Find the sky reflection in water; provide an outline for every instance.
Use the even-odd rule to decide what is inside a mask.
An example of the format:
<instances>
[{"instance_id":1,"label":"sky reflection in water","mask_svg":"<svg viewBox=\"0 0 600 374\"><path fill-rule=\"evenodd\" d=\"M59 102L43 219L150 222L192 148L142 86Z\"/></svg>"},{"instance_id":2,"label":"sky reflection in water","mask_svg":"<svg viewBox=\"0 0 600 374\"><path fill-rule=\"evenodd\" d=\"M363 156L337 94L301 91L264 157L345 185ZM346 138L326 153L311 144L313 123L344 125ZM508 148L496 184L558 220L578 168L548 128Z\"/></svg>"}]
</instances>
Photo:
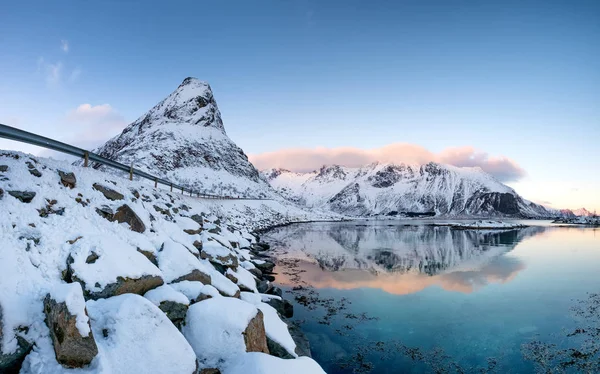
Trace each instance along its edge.
<instances>
[{"instance_id":1,"label":"sky reflection in water","mask_svg":"<svg viewBox=\"0 0 600 374\"><path fill-rule=\"evenodd\" d=\"M356 324L345 336L338 333L349 322L342 317L334 319L330 326L316 323L315 313L296 305L296 319L306 320L303 327L312 343L315 356L328 372L339 373L352 371L339 369L338 363L351 358L357 345L367 345L377 341L396 342L425 349L439 347L463 366L485 366L486 359L491 356L497 357L504 370L515 372L532 372L533 366L521 358L520 345L537 335L549 339L557 339L562 327L570 327L573 323L569 310L575 299L584 299L587 292L600 292L600 231L593 229L553 227L546 225L500 232L454 230L447 227L407 226L402 223L379 222L366 224L346 223L322 223L295 225L269 232L267 240L274 244L279 257L299 259L300 276L303 282L317 289L321 297L346 298L351 302L349 312L364 313L379 320ZM416 365L397 354L383 359L381 353L371 352L372 372L427 372L427 367ZM297 283L280 268L277 283L290 287Z\"/></svg>"}]
</instances>

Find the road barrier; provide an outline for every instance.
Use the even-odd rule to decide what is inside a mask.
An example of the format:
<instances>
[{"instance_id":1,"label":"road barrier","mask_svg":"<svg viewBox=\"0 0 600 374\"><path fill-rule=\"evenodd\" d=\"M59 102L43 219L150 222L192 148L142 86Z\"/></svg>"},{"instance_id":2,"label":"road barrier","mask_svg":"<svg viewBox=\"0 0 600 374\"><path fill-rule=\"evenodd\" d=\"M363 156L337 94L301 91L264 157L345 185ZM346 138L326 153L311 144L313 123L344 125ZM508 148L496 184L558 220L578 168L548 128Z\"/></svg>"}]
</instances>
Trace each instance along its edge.
<instances>
[{"instance_id":1,"label":"road barrier","mask_svg":"<svg viewBox=\"0 0 600 374\"><path fill-rule=\"evenodd\" d=\"M101 156L92 152L64 143L32 133L11 127L6 125L0 124L0 137L19 142L27 143L73 156L84 159L84 167L88 167L90 161L96 163L125 172L129 174L129 179L132 180L134 175L153 181L156 189L159 184L169 186L171 191L174 189L184 194L188 193L192 196L209 199L225 199L248 200L267 200L265 199L227 196L223 195L208 194L201 191L193 190L183 187L165 179L160 178L133 167L133 164L128 166Z\"/></svg>"}]
</instances>

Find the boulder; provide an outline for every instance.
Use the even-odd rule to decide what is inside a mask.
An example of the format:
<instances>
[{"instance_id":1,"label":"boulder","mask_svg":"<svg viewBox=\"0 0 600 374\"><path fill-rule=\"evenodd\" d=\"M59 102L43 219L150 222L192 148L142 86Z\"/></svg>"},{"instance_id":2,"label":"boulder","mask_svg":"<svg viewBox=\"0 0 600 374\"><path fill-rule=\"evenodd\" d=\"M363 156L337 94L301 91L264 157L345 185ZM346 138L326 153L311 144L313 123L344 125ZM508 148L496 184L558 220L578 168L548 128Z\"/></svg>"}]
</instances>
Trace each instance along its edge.
<instances>
[{"instance_id":1,"label":"boulder","mask_svg":"<svg viewBox=\"0 0 600 374\"><path fill-rule=\"evenodd\" d=\"M91 330L81 288L77 287L79 293L71 291L75 288L70 285L62 285L70 288L68 296L60 295L57 300L49 293L44 300L44 312L46 316L46 323L49 329L57 361L63 366L71 368L79 368L88 365L98 353L98 349ZM76 314L72 314L73 309L79 309ZM79 315L84 312L85 316Z\"/></svg>"},{"instance_id":2,"label":"boulder","mask_svg":"<svg viewBox=\"0 0 600 374\"><path fill-rule=\"evenodd\" d=\"M203 226L204 222L204 220L202 216L197 214L195 214L190 217L190 218L202 226Z\"/></svg>"},{"instance_id":3,"label":"boulder","mask_svg":"<svg viewBox=\"0 0 600 374\"><path fill-rule=\"evenodd\" d=\"M8 171L8 166L6 165L0 165L0 172L4 172Z\"/></svg>"},{"instance_id":4,"label":"boulder","mask_svg":"<svg viewBox=\"0 0 600 374\"><path fill-rule=\"evenodd\" d=\"M251 269L247 269L249 272L255 276L260 279L263 275L262 271L257 268L253 268Z\"/></svg>"},{"instance_id":5,"label":"boulder","mask_svg":"<svg viewBox=\"0 0 600 374\"><path fill-rule=\"evenodd\" d=\"M146 228L143 222L137 215L128 205L125 204L118 208L116 213L114 215L112 219L120 223L124 223L124 222L129 224L131 230L136 232L143 233L146 229Z\"/></svg>"},{"instance_id":6,"label":"boulder","mask_svg":"<svg viewBox=\"0 0 600 374\"><path fill-rule=\"evenodd\" d=\"M199 371L199 374L221 374L220 370L217 368L204 368Z\"/></svg>"},{"instance_id":7,"label":"boulder","mask_svg":"<svg viewBox=\"0 0 600 374\"><path fill-rule=\"evenodd\" d=\"M264 324L264 317L262 311L258 310L258 312L255 317L251 319L247 327L243 333L245 345L246 345L246 352L260 352L269 354L269 352Z\"/></svg>"},{"instance_id":8,"label":"boulder","mask_svg":"<svg viewBox=\"0 0 600 374\"><path fill-rule=\"evenodd\" d=\"M94 189L102 193L104 196L106 198L113 201L119 200L123 200L124 199L124 195L114 190L104 186L97 183L96 183L92 185Z\"/></svg>"},{"instance_id":9,"label":"boulder","mask_svg":"<svg viewBox=\"0 0 600 374\"><path fill-rule=\"evenodd\" d=\"M151 262L156 266L158 267L158 263L156 255L153 252L144 250L138 247L137 250L140 253L146 257Z\"/></svg>"},{"instance_id":10,"label":"boulder","mask_svg":"<svg viewBox=\"0 0 600 374\"><path fill-rule=\"evenodd\" d=\"M289 318L293 317L293 306L289 301L282 299L270 298L266 303L276 309L278 313L285 317L285 318Z\"/></svg>"},{"instance_id":11,"label":"boulder","mask_svg":"<svg viewBox=\"0 0 600 374\"><path fill-rule=\"evenodd\" d=\"M17 343L17 349L10 353L4 353L2 344L3 338L3 314L1 304L0 307L0 373L5 373L10 374L15 373L19 373L22 363L25 357L33 346L26 340L20 336L16 335Z\"/></svg>"},{"instance_id":12,"label":"boulder","mask_svg":"<svg viewBox=\"0 0 600 374\"><path fill-rule=\"evenodd\" d=\"M204 284L209 285L211 284L211 276L197 269L195 269L189 273L179 277L172 281L172 283L174 283L182 281L198 281Z\"/></svg>"},{"instance_id":13,"label":"boulder","mask_svg":"<svg viewBox=\"0 0 600 374\"><path fill-rule=\"evenodd\" d=\"M291 359L296 358L290 354L285 348L275 341L267 337L267 344L270 355L284 359Z\"/></svg>"},{"instance_id":14,"label":"boulder","mask_svg":"<svg viewBox=\"0 0 600 374\"><path fill-rule=\"evenodd\" d=\"M269 292L269 290L273 287L271 283L271 282L264 280L257 280L256 285L257 283L257 289L259 293L263 293L264 294Z\"/></svg>"},{"instance_id":15,"label":"boulder","mask_svg":"<svg viewBox=\"0 0 600 374\"><path fill-rule=\"evenodd\" d=\"M312 357L311 353L310 344L309 340L304 333L297 324L286 319L283 319L283 322L287 324L289 332L296 345L295 353L299 356L303 356Z\"/></svg>"},{"instance_id":16,"label":"boulder","mask_svg":"<svg viewBox=\"0 0 600 374\"><path fill-rule=\"evenodd\" d=\"M162 277L151 275L145 275L140 278L134 279L129 278L117 277L117 282L109 284L100 291L93 291L85 290L86 299L98 300L98 299L111 297L128 293L134 294L143 295L148 291L164 284ZM86 285L74 275L73 280L81 283L82 287Z\"/></svg>"},{"instance_id":17,"label":"boulder","mask_svg":"<svg viewBox=\"0 0 600 374\"><path fill-rule=\"evenodd\" d=\"M252 263L256 266L256 267L264 273L272 273L272 272L274 268L275 264L269 261L256 261Z\"/></svg>"},{"instance_id":18,"label":"boulder","mask_svg":"<svg viewBox=\"0 0 600 374\"><path fill-rule=\"evenodd\" d=\"M213 255L203 250L200 254L200 258L204 259L208 259L212 264L216 263L225 267L233 268L237 268L239 264L238 257L233 254L229 254L224 256L220 255Z\"/></svg>"},{"instance_id":19,"label":"boulder","mask_svg":"<svg viewBox=\"0 0 600 374\"><path fill-rule=\"evenodd\" d=\"M8 194L14 197L24 203L30 203L36 195L36 193L31 191L23 191L11 190L13 191L8 191Z\"/></svg>"},{"instance_id":20,"label":"boulder","mask_svg":"<svg viewBox=\"0 0 600 374\"><path fill-rule=\"evenodd\" d=\"M60 171L59 169L58 173L60 177L60 182L63 186L68 187L72 189L76 186L76 178L74 174L75 173Z\"/></svg>"},{"instance_id":21,"label":"boulder","mask_svg":"<svg viewBox=\"0 0 600 374\"><path fill-rule=\"evenodd\" d=\"M188 305L172 301L162 301L159 306L159 307L173 323L177 328L180 328L185 319L188 308Z\"/></svg>"},{"instance_id":22,"label":"boulder","mask_svg":"<svg viewBox=\"0 0 600 374\"><path fill-rule=\"evenodd\" d=\"M283 292L281 289L281 288L275 286L266 292L268 294L277 296L282 297Z\"/></svg>"},{"instance_id":23,"label":"boulder","mask_svg":"<svg viewBox=\"0 0 600 374\"><path fill-rule=\"evenodd\" d=\"M109 206L105 205L100 206L102 207L96 208L96 212L101 216L106 219L110 221L113 221L114 213L112 209Z\"/></svg>"}]
</instances>

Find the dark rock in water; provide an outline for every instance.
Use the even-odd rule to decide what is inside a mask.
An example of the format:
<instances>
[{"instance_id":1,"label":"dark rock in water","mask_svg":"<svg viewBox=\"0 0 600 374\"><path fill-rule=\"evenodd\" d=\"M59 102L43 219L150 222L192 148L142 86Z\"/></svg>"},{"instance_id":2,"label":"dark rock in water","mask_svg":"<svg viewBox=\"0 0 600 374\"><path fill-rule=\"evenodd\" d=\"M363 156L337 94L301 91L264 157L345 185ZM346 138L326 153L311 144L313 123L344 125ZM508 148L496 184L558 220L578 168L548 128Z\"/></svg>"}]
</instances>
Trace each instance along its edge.
<instances>
[{"instance_id":1,"label":"dark rock in water","mask_svg":"<svg viewBox=\"0 0 600 374\"><path fill-rule=\"evenodd\" d=\"M154 265L158 267L158 263L156 255L152 252L150 251L146 251L139 248L136 250L150 260Z\"/></svg>"},{"instance_id":2,"label":"dark rock in water","mask_svg":"<svg viewBox=\"0 0 600 374\"><path fill-rule=\"evenodd\" d=\"M112 209L108 206L106 205L104 205L96 209L96 212L101 216L106 219L110 221L113 221L114 213Z\"/></svg>"},{"instance_id":3,"label":"dark rock in water","mask_svg":"<svg viewBox=\"0 0 600 374\"><path fill-rule=\"evenodd\" d=\"M104 196L106 198L113 201L119 200L123 200L124 199L124 195L114 190L104 186L97 183L96 183L92 185L94 189L102 193Z\"/></svg>"},{"instance_id":4,"label":"dark rock in water","mask_svg":"<svg viewBox=\"0 0 600 374\"><path fill-rule=\"evenodd\" d=\"M60 177L61 181L60 182L63 186L68 187L72 189L76 186L76 178L74 174L75 173L60 171L59 169L58 173Z\"/></svg>"},{"instance_id":5,"label":"dark rock in water","mask_svg":"<svg viewBox=\"0 0 600 374\"><path fill-rule=\"evenodd\" d=\"M90 327L88 336L81 336L76 324L77 316L70 313L66 303L62 302L56 302L49 293L44 300L44 312L46 316L46 323L50 331L50 336L53 342L56 358L61 365L71 368L80 368L90 364L94 357L99 353Z\"/></svg>"},{"instance_id":6,"label":"dark rock in water","mask_svg":"<svg viewBox=\"0 0 600 374\"><path fill-rule=\"evenodd\" d=\"M146 228L143 222L137 215L128 205L125 204L119 207L113 217L114 220L120 223L124 223L124 222L129 224L131 230L136 232L143 233L146 229Z\"/></svg>"},{"instance_id":7,"label":"dark rock in water","mask_svg":"<svg viewBox=\"0 0 600 374\"><path fill-rule=\"evenodd\" d=\"M36 195L36 193L31 191L18 191L14 190L12 191L8 191L8 194L16 198L22 202L25 203L30 203Z\"/></svg>"},{"instance_id":8,"label":"dark rock in water","mask_svg":"<svg viewBox=\"0 0 600 374\"><path fill-rule=\"evenodd\" d=\"M293 317L294 312L293 311L293 306L289 301L285 300L281 300L275 299L274 298L269 300L266 303L276 309L278 313L285 317L285 318L289 318Z\"/></svg>"},{"instance_id":9,"label":"dark rock in water","mask_svg":"<svg viewBox=\"0 0 600 374\"><path fill-rule=\"evenodd\" d=\"M271 289L266 293L269 294L277 296L282 297L283 291L282 292L281 288L275 286Z\"/></svg>"},{"instance_id":10,"label":"dark rock in water","mask_svg":"<svg viewBox=\"0 0 600 374\"><path fill-rule=\"evenodd\" d=\"M260 270L264 273L270 273L273 271L275 264L269 261L256 261L252 263Z\"/></svg>"},{"instance_id":11,"label":"dark rock in water","mask_svg":"<svg viewBox=\"0 0 600 374\"><path fill-rule=\"evenodd\" d=\"M263 274L262 278L265 280L267 280L271 282L274 282L275 281L275 277L273 275L269 274Z\"/></svg>"},{"instance_id":12,"label":"dark rock in water","mask_svg":"<svg viewBox=\"0 0 600 374\"><path fill-rule=\"evenodd\" d=\"M134 293L142 296L147 292L164 284L163 280L160 276L145 275L136 279L118 276L116 282L109 284L100 291L90 291L86 289L85 282L77 277L77 275L72 270L67 270L67 277L70 273L72 281L79 282L82 286L86 300L97 300L103 298L107 298L127 293Z\"/></svg>"},{"instance_id":13,"label":"dark rock in water","mask_svg":"<svg viewBox=\"0 0 600 374\"><path fill-rule=\"evenodd\" d=\"M270 355L284 359L291 359L295 358L294 356L290 354L287 350L278 343L268 337L267 338L267 344L270 354Z\"/></svg>"},{"instance_id":14,"label":"dark rock in water","mask_svg":"<svg viewBox=\"0 0 600 374\"><path fill-rule=\"evenodd\" d=\"M268 293L268 292L272 287L271 283L269 281L263 280L258 281L258 279L256 283L257 285L257 289L259 293Z\"/></svg>"},{"instance_id":15,"label":"dark rock in water","mask_svg":"<svg viewBox=\"0 0 600 374\"><path fill-rule=\"evenodd\" d=\"M264 324L264 319L263 314L259 309L257 314L249 323L243 334L246 347L246 352L260 352L269 354L265 329Z\"/></svg>"},{"instance_id":16,"label":"dark rock in water","mask_svg":"<svg viewBox=\"0 0 600 374\"><path fill-rule=\"evenodd\" d=\"M185 319L188 309L188 305L183 304L171 301L162 301L159 306L159 307L166 315L177 328L180 328Z\"/></svg>"},{"instance_id":17,"label":"dark rock in water","mask_svg":"<svg viewBox=\"0 0 600 374\"><path fill-rule=\"evenodd\" d=\"M4 353L2 344L3 334L3 314L2 307L0 304L0 373L13 374L18 374L21 368L21 365L25 357L29 352L33 346L29 342L20 336L16 336L18 348L12 353Z\"/></svg>"},{"instance_id":18,"label":"dark rock in water","mask_svg":"<svg viewBox=\"0 0 600 374\"><path fill-rule=\"evenodd\" d=\"M299 356L303 356L312 357L311 353L310 344L309 340L304 333L297 324L286 319L282 321L288 325L288 330L290 334L296 345L295 353Z\"/></svg>"},{"instance_id":19,"label":"dark rock in water","mask_svg":"<svg viewBox=\"0 0 600 374\"><path fill-rule=\"evenodd\" d=\"M0 165L0 172L4 172L8 171L8 166L6 165Z\"/></svg>"},{"instance_id":20,"label":"dark rock in water","mask_svg":"<svg viewBox=\"0 0 600 374\"><path fill-rule=\"evenodd\" d=\"M210 285L211 283L211 276L202 272L197 269L194 269L193 271L174 280L171 282L174 283L179 282L187 280L188 281L198 281L206 285Z\"/></svg>"}]
</instances>

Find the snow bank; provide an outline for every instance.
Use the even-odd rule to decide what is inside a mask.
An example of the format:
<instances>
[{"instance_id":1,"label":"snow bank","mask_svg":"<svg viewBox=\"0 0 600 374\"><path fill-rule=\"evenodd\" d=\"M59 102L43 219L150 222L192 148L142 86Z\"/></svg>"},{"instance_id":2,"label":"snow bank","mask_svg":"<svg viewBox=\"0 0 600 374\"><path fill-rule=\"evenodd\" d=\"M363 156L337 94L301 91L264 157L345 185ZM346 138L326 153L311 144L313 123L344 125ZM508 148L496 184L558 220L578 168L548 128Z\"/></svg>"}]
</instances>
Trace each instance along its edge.
<instances>
[{"instance_id":1,"label":"snow bank","mask_svg":"<svg viewBox=\"0 0 600 374\"><path fill-rule=\"evenodd\" d=\"M157 306L160 306L160 302L169 301L175 302L181 304L189 305L189 301L185 294L176 290L169 285L163 285L147 292L144 296L147 299Z\"/></svg>"},{"instance_id":2,"label":"snow bank","mask_svg":"<svg viewBox=\"0 0 600 374\"><path fill-rule=\"evenodd\" d=\"M301 357L291 360L287 360L261 353L252 352L245 354L244 360L240 360L225 368L222 372L224 374L309 374L316 374L325 373L318 363L312 359L307 357Z\"/></svg>"}]
</instances>

